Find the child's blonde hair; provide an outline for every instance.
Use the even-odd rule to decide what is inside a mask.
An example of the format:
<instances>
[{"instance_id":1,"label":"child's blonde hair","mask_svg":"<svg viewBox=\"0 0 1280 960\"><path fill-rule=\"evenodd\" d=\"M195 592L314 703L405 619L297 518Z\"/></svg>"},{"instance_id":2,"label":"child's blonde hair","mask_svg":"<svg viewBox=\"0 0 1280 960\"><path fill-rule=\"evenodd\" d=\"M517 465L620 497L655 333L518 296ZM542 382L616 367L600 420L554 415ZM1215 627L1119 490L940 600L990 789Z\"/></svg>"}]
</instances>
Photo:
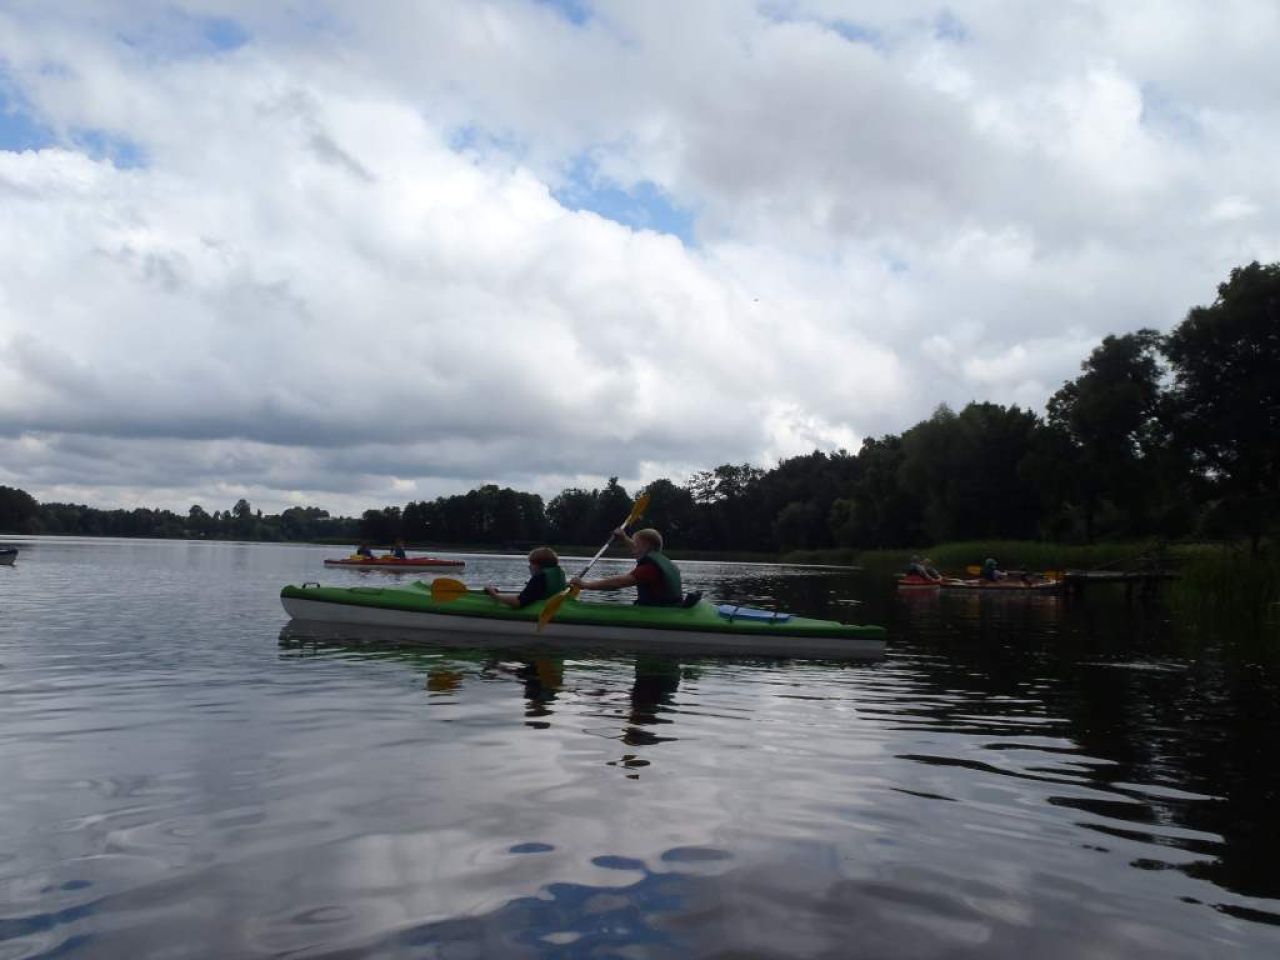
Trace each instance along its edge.
<instances>
[{"instance_id":1,"label":"child's blonde hair","mask_svg":"<svg viewBox=\"0 0 1280 960\"><path fill-rule=\"evenodd\" d=\"M663 548L663 539L661 534L656 529L650 528L644 528L633 534L632 539L642 541L648 544L651 549L661 551Z\"/></svg>"}]
</instances>

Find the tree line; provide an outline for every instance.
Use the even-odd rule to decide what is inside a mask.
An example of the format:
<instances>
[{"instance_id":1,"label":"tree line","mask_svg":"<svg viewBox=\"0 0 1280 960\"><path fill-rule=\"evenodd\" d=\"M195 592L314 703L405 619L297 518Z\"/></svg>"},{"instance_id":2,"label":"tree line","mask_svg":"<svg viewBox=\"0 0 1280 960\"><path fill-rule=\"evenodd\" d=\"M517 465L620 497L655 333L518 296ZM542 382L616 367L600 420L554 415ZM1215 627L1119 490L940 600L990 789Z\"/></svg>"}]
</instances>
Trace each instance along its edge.
<instances>
[{"instance_id":1,"label":"tree line","mask_svg":"<svg viewBox=\"0 0 1280 960\"><path fill-rule=\"evenodd\" d=\"M1258 548L1280 517L1280 264L1252 264L1232 270L1211 305L1195 307L1167 336L1150 329L1106 337L1048 402L1045 416L1013 406L974 401L957 412L945 406L902 433L866 439L859 451L816 452L783 460L769 468L728 463L698 472L683 484L661 477L646 485L651 499L646 517L676 548L775 553L799 549L908 547L970 539L1044 539L1076 543L1144 536L1245 536ZM101 510L73 504L40 504L23 491L0 486L0 531L275 540L405 540L411 543L511 546L542 542L575 545L596 543L628 513L633 494L612 478L601 489L566 488L552 499L491 484L460 494L365 511L360 518L333 517L318 507L296 507L265 517L242 499L228 510L211 513L194 504L185 516L164 510Z\"/></svg>"}]
</instances>

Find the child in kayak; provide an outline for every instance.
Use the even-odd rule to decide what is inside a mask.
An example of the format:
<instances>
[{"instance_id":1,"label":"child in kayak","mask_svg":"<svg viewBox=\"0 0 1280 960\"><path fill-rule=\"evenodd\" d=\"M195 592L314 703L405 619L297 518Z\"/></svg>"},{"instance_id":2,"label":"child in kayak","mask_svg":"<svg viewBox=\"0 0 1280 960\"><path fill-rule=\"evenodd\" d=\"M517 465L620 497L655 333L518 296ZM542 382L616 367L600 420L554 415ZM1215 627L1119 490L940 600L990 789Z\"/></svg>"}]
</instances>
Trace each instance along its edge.
<instances>
[{"instance_id":1,"label":"child in kayak","mask_svg":"<svg viewBox=\"0 0 1280 960\"><path fill-rule=\"evenodd\" d=\"M533 549L527 557L531 576L519 594L499 592L496 587L491 585L484 588L488 595L506 606L518 609L558 593L566 587L566 578L559 564L559 558L553 549L547 546L543 546Z\"/></svg>"}]
</instances>

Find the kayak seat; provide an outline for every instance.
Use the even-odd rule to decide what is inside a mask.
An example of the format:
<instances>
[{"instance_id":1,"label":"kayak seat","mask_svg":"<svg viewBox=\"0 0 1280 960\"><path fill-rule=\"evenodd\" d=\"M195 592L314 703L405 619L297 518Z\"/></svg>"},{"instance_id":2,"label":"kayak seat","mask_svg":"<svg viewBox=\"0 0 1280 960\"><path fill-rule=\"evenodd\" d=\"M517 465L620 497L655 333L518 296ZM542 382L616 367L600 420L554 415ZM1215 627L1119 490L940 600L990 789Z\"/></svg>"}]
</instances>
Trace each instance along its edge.
<instances>
[{"instance_id":1,"label":"kayak seat","mask_svg":"<svg viewBox=\"0 0 1280 960\"><path fill-rule=\"evenodd\" d=\"M695 592L686 593L680 605L683 608L689 608L694 606L702 599L702 591L693 591Z\"/></svg>"}]
</instances>

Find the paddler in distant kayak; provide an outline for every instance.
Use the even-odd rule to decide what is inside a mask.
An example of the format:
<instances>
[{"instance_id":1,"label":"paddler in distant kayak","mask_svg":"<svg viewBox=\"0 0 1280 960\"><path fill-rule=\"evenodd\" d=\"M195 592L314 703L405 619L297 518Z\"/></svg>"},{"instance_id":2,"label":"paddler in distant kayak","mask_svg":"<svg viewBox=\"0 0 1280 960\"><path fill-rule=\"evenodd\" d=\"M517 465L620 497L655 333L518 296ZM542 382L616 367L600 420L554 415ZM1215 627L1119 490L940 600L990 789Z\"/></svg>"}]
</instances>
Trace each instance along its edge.
<instances>
[{"instance_id":1,"label":"paddler in distant kayak","mask_svg":"<svg viewBox=\"0 0 1280 960\"><path fill-rule=\"evenodd\" d=\"M547 546L543 546L533 549L527 557L531 576L519 594L499 592L495 586L485 586L485 591L490 597L510 607L518 609L558 593L567 586L565 575L559 564L559 558L553 549Z\"/></svg>"},{"instance_id":2,"label":"paddler in distant kayak","mask_svg":"<svg viewBox=\"0 0 1280 960\"><path fill-rule=\"evenodd\" d=\"M397 537L390 552L387 556L394 559L405 560L407 556L403 539Z\"/></svg>"},{"instance_id":3,"label":"paddler in distant kayak","mask_svg":"<svg viewBox=\"0 0 1280 960\"><path fill-rule=\"evenodd\" d=\"M933 567L930 558L913 555L908 563L905 573L909 575L914 575L926 580L934 582L940 582L942 578L938 571Z\"/></svg>"},{"instance_id":4,"label":"paddler in distant kayak","mask_svg":"<svg viewBox=\"0 0 1280 960\"><path fill-rule=\"evenodd\" d=\"M676 566L663 552L663 538L657 530L652 528L642 529L629 536L621 526L612 535L627 546L637 564L630 572L596 580L584 580L578 577L571 578L570 583L588 590L615 590L634 586L637 590L636 605L663 606L680 605L684 598L681 576Z\"/></svg>"}]
</instances>

